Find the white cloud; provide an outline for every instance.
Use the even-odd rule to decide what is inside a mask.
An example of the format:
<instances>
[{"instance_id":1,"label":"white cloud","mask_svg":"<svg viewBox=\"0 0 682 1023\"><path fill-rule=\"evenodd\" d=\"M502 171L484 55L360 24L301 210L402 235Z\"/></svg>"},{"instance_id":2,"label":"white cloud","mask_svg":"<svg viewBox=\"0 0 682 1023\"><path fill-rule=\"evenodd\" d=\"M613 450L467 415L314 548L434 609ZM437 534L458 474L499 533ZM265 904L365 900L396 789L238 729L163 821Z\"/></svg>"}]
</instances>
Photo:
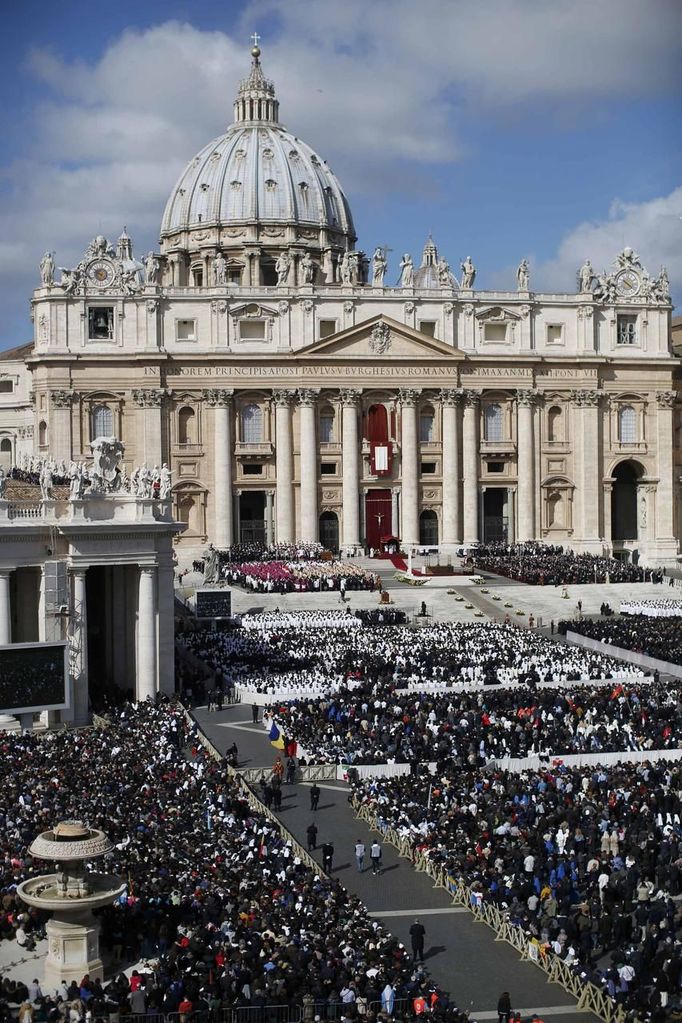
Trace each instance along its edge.
<instances>
[{"instance_id":1,"label":"white cloud","mask_svg":"<svg viewBox=\"0 0 682 1023\"><path fill-rule=\"evenodd\" d=\"M25 133L25 149L0 171L0 275L12 288L5 301L16 304L16 293L29 297L41 252L55 247L62 266L76 260L92 235L100 231L114 237L126 222L142 251L155 243L165 199L191 155L231 123L233 94L248 65L246 39L255 24L265 33L264 67L276 82L283 120L327 158L351 194L378 188L409 195L428 186L430 164L455 162L468 152L458 124L460 110L524 117L528 106L546 102L572 114L612 96L648 96L664 93L677 78L680 58L680 8L676 0L660 0L653 6L643 0L574 0L541 4L532 0L371 0L252 0L230 36L174 22L121 34L95 62L67 62L53 52L35 51L27 56L28 71L40 80L48 97L37 106ZM631 216L621 211L612 223Z\"/></svg>"},{"instance_id":2,"label":"white cloud","mask_svg":"<svg viewBox=\"0 0 682 1023\"><path fill-rule=\"evenodd\" d=\"M539 290L564 291L575 281L575 271L588 257L597 271L610 267L617 253L628 244L637 250L652 276L657 276L661 265L667 265L674 297L682 292L682 267L679 260L679 254L682 248L682 185L666 196L639 203L624 203L615 198L606 218L602 221L581 223L567 234L553 259L535 267L533 273L533 287Z\"/></svg>"}]
</instances>

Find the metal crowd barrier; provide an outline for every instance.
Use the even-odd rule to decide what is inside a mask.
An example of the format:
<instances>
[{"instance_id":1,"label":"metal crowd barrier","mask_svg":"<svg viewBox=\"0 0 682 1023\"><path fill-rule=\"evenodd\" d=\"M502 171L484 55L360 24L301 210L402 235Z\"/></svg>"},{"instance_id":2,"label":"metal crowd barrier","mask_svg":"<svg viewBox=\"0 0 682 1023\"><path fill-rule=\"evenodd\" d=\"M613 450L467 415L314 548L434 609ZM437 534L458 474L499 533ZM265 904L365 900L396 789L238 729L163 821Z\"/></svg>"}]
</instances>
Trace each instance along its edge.
<instances>
[{"instance_id":1,"label":"metal crowd barrier","mask_svg":"<svg viewBox=\"0 0 682 1023\"><path fill-rule=\"evenodd\" d=\"M476 921L484 923L496 932L496 940L504 941L513 946L524 961L532 962L546 973L549 981L557 983L577 999L577 1011L590 1011L606 1023L625 1023L626 1013L623 1007L616 1004L606 991L591 982L586 982L557 956L529 940L521 928L513 925L494 905L482 901L480 894L414 848L410 840L402 836L382 822L368 805L361 802L354 793L350 802L357 817L383 836L383 841L396 848L399 854L412 862L416 870L428 874L434 882L434 887L446 889L454 904L468 908Z\"/></svg>"}]
</instances>

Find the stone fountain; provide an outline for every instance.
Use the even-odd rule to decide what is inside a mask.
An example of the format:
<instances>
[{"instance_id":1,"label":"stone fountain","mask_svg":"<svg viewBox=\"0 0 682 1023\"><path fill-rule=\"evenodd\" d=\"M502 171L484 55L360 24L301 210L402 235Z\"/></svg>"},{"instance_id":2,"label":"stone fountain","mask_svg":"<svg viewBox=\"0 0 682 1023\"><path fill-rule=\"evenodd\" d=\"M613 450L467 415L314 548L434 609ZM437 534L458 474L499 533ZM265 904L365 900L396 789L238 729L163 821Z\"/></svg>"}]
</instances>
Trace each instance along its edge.
<instances>
[{"instance_id":1,"label":"stone fountain","mask_svg":"<svg viewBox=\"0 0 682 1023\"><path fill-rule=\"evenodd\" d=\"M111 852L113 845L103 831L89 828L79 821L65 821L38 835L28 850L35 858L56 862L57 872L30 878L18 886L17 894L27 904L53 914L47 924L48 951L44 971L44 984L47 989L59 987L62 980L79 982L87 972L93 978L103 978L103 964L99 954L99 923L93 916L93 910L112 904L127 887L117 876L88 871L84 863Z\"/></svg>"}]
</instances>

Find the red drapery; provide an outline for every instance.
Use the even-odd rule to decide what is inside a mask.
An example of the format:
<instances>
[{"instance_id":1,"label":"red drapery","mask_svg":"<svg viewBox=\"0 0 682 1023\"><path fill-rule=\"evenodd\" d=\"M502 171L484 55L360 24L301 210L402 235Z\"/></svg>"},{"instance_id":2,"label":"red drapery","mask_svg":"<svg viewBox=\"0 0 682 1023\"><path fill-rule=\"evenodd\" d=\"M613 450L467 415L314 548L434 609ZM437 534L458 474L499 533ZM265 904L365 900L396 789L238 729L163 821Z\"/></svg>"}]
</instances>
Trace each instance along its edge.
<instances>
[{"instance_id":1,"label":"red drapery","mask_svg":"<svg viewBox=\"0 0 682 1023\"><path fill-rule=\"evenodd\" d=\"M377 404L370 407L367 418L367 438L370 444L371 474L377 476L384 476L390 474L392 462L392 453L389 435L387 411L384 405Z\"/></svg>"},{"instance_id":2,"label":"red drapery","mask_svg":"<svg viewBox=\"0 0 682 1023\"><path fill-rule=\"evenodd\" d=\"M380 550L380 539L392 533L392 510L391 491L387 489L377 489L368 491L365 501L366 542L368 547Z\"/></svg>"}]
</instances>

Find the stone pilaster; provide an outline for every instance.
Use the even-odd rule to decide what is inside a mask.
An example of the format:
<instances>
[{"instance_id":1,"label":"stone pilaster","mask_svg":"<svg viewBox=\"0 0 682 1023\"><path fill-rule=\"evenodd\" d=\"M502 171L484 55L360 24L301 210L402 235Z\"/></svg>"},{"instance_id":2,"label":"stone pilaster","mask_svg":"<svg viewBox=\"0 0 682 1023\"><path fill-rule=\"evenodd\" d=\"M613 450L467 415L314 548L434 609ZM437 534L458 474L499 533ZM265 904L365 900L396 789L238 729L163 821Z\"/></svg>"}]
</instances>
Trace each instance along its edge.
<instances>
[{"instance_id":1,"label":"stone pilaster","mask_svg":"<svg viewBox=\"0 0 682 1023\"><path fill-rule=\"evenodd\" d=\"M417 417L417 402L421 392L417 389L404 388L399 391L401 407L401 434L402 528L401 541L407 545L419 543L419 459Z\"/></svg>"},{"instance_id":2,"label":"stone pilaster","mask_svg":"<svg viewBox=\"0 0 682 1023\"><path fill-rule=\"evenodd\" d=\"M342 492L343 514L342 546L347 549L360 547L359 480L360 459L359 454L358 408L361 391L349 388L340 390L342 410Z\"/></svg>"},{"instance_id":3,"label":"stone pilaster","mask_svg":"<svg viewBox=\"0 0 682 1023\"><path fill-rule=\"evenodd\" d=\"M442 477L443 481L442 498L442 526L441 545L453 545L461 542L460 493L460 476L459 411L462 395L457 389L443 389L440 393L442 408Z\"/></svg>"},{"instance_id":4,"label":"stone pilaster","mask_svg":"<svg viewBox=\"0 0 682 1023\"><path fill-rule=\"evenodd\" d=\"M213 444L214 448L214 533L213 542L218 549L227 549L233 542L232 455L232 401L233 389L209 389L203 393L207 402L213 412L214 430Z\"/></svg>"},{"instance_id":5,"label":"stone pilaster","mask_svg":"<svg viewBox=\"0 0 682 1023\"><path fill-rule=\"evenodd\" d=\"M316 422L318 389L302 388L298 390L300 426L300 506L301 522L297 538L304 542L316 542L319 534L318 517L318 448Z\"/></svg>"},{"instance_id":6,"label":"stone pilaster","mask_svg":"<svg viewBox=\"0 0 682 1023\"><path fill-rule=\"evenodd\" d=\"M464 407L463 418L463 528L465 544L479 540L479 516L478 512L479 496L478 490L479 464L479 423L480 393L468 390L463 392Z\"/></svg>"},{"instance_id":7,"label":"stone pilaster","mask_svg":"<svg viewBox=\"0 0 682 1023\"><path fill-rule=\"evenodd\" d=\"M517 538L519 542L535 539L536 535L535 512L535 449L534 426L534 407L537 400L537 392L530 390L518 390L517 395L517 467L518 487L517 491L518 517Z\"/></svg>"},{"instance_id":8,"label":"stone pilaster","mask_svg":"<svg viewBox=\"0 0 682 1023\"><path fill-rule=\"evenodd\" d=\"M285 389L278 389L272 392L275 409L276 462L276 542L282 543L295 541L293 475L293 454L291 416L291 406L295 391Z\"/></svg>"}]
</instances>

